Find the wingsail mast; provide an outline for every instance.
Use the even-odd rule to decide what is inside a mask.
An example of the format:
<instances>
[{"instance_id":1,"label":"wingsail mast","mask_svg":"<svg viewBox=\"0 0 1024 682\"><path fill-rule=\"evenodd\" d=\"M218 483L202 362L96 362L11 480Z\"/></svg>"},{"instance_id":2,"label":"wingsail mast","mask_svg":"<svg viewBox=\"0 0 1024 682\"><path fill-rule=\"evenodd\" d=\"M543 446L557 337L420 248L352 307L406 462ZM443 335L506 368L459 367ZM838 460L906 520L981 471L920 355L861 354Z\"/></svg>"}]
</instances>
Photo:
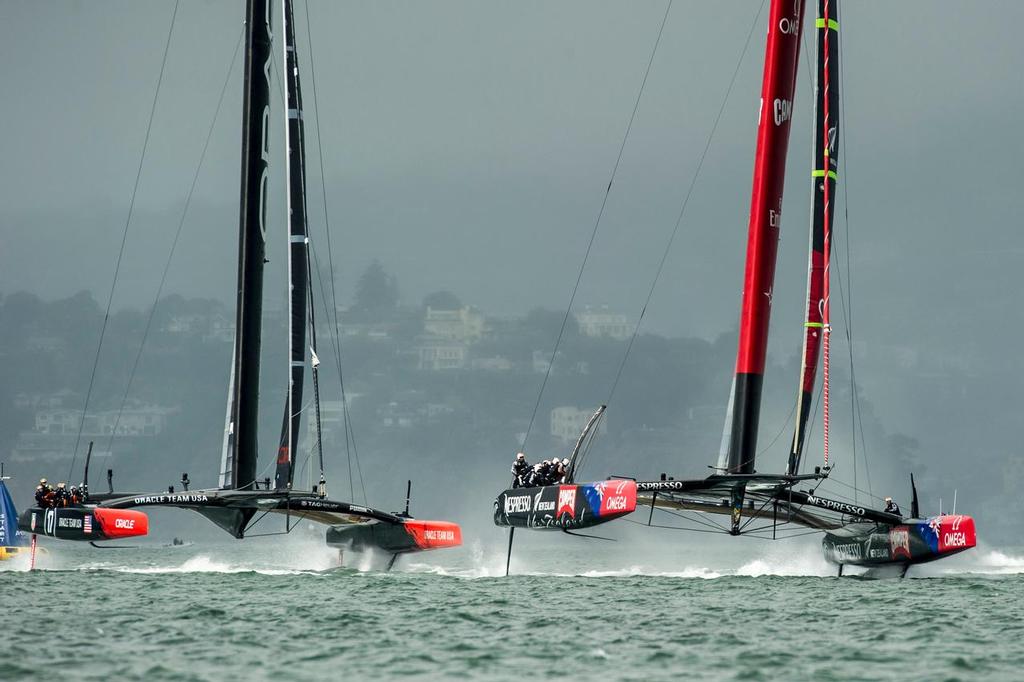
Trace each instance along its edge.
<instances>
[{"instance_id":1,"label":"wingsail mast","mask_svg":"<svg viewBox=\"0 0 1024 682\"><path fill-rule=\"evenodd\" d=\"M772 0L769 15L749 223L747 253L736 366L718 466L726 474L752 474L754 470L759 414L782 204L785 171L796 78L804 4L803 0ZM737 533L744 492L742 484L737 484L732 495L733 532Z\"/></svg>"},{"instance_id":2,"label":"wingsail mast","mask_svg":"<svg viewBox=\"0 0 1024 682\"><path fill-rule=\"evenodd\" d=\"M248 0L246 11L246 34L243 103L243 125L236 324L233 362L229 392L228 415L219 487L233 489L250 489L255 486L258 443L257 435L263 286L268 182L271 51L270 0Z\"/></svg>"},{"instance_id":3,"label":"wingsail mast","mask_svg":"<svg viewBox=\"0 0 1024 682\"><path fill-rule=\"evenodd\" d=\"M755 162L736 368L719 466L728 473L746 474L753 472L760 404L782 203L786 159L798 60L803 9L803 0L771 0Z\"/></svg>"},{"instance_id":4,"label":"wingsail mast","mask_svg":"<svg viewBox=\"0 0 1024 682\"><path fill-rule=\"evenodd\" d=\"M288 320L289 328L289 386L276 465L275 488L279 490L292 488L295 456L301 424L301 412L306 354L306 329L308 266L308 244L306 216L304 149L304 126L302 116L302 102L295 40L293 7L291 0L282 0L285 76L287 95L287 118L285 140L287 150L286 173L288 188L289 243L288 264L290 291Z\"/></svg>"},{"instance_id":5,"label":"wingsail mast","mask_svg":"<svg viewBox=\"0 0 1024 682\"><path fill-rule=\"evenodd\" d=\"M827 307L827 265L830 253L832 219L834 214L834 197L838 168L839 80L838 25L835 0L818 0L818 12L815 24L817 40L815 80L815 126L812 162L812 186L813 202L810 226L810 244L808 266L807 296L800 382L796 412L796 420L787 473L793 475L798 474L806 436L806 430L812 404L821 340L829 332L825 315Z\"/></svg>"}]
</instances>

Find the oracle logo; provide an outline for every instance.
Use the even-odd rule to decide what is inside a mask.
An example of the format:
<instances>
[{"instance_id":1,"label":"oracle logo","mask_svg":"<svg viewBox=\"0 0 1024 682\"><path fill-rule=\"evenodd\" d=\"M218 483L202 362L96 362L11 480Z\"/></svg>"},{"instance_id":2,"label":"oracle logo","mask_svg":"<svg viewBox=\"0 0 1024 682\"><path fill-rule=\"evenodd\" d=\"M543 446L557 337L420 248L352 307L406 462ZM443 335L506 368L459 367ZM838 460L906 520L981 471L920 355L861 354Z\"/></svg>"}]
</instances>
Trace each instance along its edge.
<instances>
[{"instance_id":1,"label":"oracle logo","mask_svg":"<svg viewBox=\"0 0 1024 682\"><path fill-rule=\"evenodd\" d=\"M135 519L128 519L116 518L114 524L115 528L133 530L135 525Z\"/></svg>"}]
</instances>

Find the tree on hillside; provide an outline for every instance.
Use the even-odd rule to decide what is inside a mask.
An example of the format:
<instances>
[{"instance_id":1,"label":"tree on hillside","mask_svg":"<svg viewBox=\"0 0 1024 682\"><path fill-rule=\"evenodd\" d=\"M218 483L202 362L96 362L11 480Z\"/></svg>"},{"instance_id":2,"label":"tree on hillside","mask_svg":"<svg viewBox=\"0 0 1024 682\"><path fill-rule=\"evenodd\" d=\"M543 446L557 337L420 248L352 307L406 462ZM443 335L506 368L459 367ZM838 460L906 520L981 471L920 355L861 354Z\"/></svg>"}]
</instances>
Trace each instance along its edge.
<instances>
[{"instance_id":1,"label":"tree on hillside","mask_svg":"<svg viewBox=\"0 0 1024 682\"><path fill-rule=\"evenodd\" d=\"M377 316L393 312L397 307L399 298L398 287L396 279L393 275L388 275L378 260L374 259L360 277L356 284L355 299L352 310L360 314Z\"/></svg>"},{"instance_id":2,"label":"tree on hillside","mask_svg":"<svg viewBox=\"0 0 1024 682\"><path fill-rule=\"evenodd\" d=\"M424 308L428 307L435 310L460 310L463 306L462 301L452 292L445 290L430 293L424 298L423 303Z\"/></svg>"}]
</instances>

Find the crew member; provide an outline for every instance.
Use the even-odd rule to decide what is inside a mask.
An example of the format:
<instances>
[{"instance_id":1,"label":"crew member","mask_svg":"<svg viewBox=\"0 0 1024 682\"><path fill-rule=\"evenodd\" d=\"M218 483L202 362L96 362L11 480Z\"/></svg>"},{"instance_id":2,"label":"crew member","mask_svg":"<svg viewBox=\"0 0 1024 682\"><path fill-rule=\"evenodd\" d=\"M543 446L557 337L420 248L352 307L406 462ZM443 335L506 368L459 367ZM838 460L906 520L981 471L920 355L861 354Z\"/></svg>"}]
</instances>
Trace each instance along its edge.
<instances>
[{"instance_id":1,"label":"crew member","mask_svg":"<svg viewBox=\"0 0 1024 682\"><path fill-rule=\"evenodd\" d=\"M884 510L885 512L901 516L901 511L899 506L894 501L891 497L885 497L885 506Z\"/></svg>"},{"instance_id":2,"label":"crew member","mask_svg":"<svg viewBox=\"0 0 1024 682\"><path fill-rule=\"evenodd\" d=\"M511 469L514 477L512 487L515 488L525 487L527 477L530 471L530 465L527 463L524 452L518 452Z\"/></svg>"},{"instance_id":3,"label":"crew member","mask_svg":"<svg viewBox=\"0 0 1024 682\"><path fill-rule=\"evenodd\" d=\"M39 484L36 489L35 495L35 499L38 505L44 508L52 506L52 501L53 491L45 478L41 478Z\"/></svg>"},{"instance_id":4,"label":"crew member","mask_svg":"<svg viewBox=\"0 0 1024 682\"><path fill-rule=\"evenodd\" d=\"M537 462L529 472L528 487L536 487L545 485L545 481L544 462Z\"/></svg>"},{"instance_id":5,"label":"crew member","mask_svg":"<svg viewBox=\"0 0 1024 682\"><path fill-rule=\"evenodd\" d=\"M53 506L58 507L65 507L69 505L70 500L70 496L65 482L60 482L54 492L54 502Z\"/></svg>"},{"instance_id":6,"label":"crew member","mask_svg":"<svg viewBox=\"0 0 1024 682\"><path fill-rule=\"evenodd\" d=\"M553 483L557 483L560 484L565 482L566 470L563 464L556 458L552 467L553 471Z\"/></svg>"}]
</instances>

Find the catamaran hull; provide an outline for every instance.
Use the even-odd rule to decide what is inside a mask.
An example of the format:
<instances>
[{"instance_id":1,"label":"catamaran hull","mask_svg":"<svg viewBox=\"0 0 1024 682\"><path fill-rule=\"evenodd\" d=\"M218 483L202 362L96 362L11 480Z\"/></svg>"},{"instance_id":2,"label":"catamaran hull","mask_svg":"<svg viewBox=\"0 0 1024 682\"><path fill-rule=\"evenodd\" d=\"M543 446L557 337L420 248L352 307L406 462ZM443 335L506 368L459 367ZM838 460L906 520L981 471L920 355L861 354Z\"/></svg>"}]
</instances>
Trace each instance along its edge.
<instances>
[{"instance_id":1,"label":"catamaran hull","mask_svg":"<svg viewBox=\"0 0 1024 682\"><path fill-rule=\"evenodd\" d=\"M18 520L19 529L24 532L42 535L59 539L79 541L100 541L148 535L148 517L144 513L132 510L85 507L68 507L46 508L35 507L27 510L21 514Z\"/></svg>"},{"instance_id":2,"label":"catamaran hull","mask_svg":"<svg viewBox=\"0 0 1024 682\"><path fill-rule=\"evenodd\" d=\"M833 564L874 567L888 565L909 565L923 563L946 557L974 547L976 543L975 524L971 517L963 515L944 515L923 519L907 519L900 525L861 522L848 524L834 531L826 532L822 542L825 558Z\"/></svg>"},{"instance_id":3,"label":"catamaran hull","mask_svg":"<svg viewBox=\"0 0 1024 682\"><path fill-rule=\"evenodd\" d=\"M637 501L636 482L631 480L609 480L593 483L544 486L540 487L508 489L501 493L495 501L494 519L495 525L542 530L574 530L594 526L627 515L635 510Z\"/></svg>"},{"instance_id":4,"label":"catamaran hull","mask_svg":"<svg viewBox=\"0 0 1024 682\"><path fill-rule=\"evenodd\" d=\"M328 546L350 551L376 550L396 554L454 547L462 545L461 530L457 524L443 521L429 521L410 519L398 524L392 524L373 521L348 525L330 526L327 531L326 538Z\"/></svg>"}]
</instances>

